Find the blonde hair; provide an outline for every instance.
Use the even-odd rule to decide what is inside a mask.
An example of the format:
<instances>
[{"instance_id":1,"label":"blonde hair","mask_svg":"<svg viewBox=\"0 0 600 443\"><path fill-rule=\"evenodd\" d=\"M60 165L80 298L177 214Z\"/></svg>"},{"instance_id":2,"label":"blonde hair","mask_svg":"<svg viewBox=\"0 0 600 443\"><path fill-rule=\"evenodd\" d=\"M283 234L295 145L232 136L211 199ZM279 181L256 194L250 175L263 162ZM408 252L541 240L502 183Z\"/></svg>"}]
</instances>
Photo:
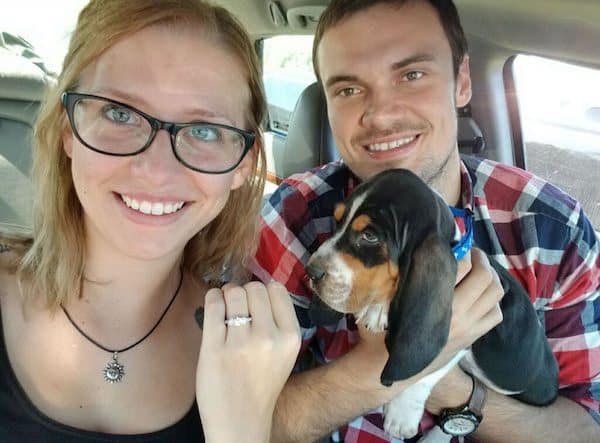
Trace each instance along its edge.
<instances>
[{"instance_id":1,"label":"blonde hair","mask_svg":"<svg viewBox=\"0 0 600 443\"><path fill-rule=\"evenodd\" d=\"M76 87L83 70L97 59L107 49L126 36L153 25L164 24L190 25L199 28L205 36L231 52L244 67L250 92L249 108L246 116L248 128L259 135L252 151L252 171L242 186L232 192L225 207L217 217L189 241L184 250L183 267L198 279L208 278L219 280L225 268L241 269L244 262L254 252L258 233L258 218L266 172L264 150L260 129L266 107L258 63L249 38L240 23L225 9L196 0L92 0L81 12L57 84L47 92L36 124L32 174L34 184L33 231L30 240L8 235L4 237L20 257L17 269L20 279L31 282L30 293L44 294L49 309L55 309L68 297L79 294L85 267L85 242L83 222L83 210L75 191L71 174L70 160L63 150L62 133L70 128L60 99L62 92Z\"/></svg>"}]
</instances>

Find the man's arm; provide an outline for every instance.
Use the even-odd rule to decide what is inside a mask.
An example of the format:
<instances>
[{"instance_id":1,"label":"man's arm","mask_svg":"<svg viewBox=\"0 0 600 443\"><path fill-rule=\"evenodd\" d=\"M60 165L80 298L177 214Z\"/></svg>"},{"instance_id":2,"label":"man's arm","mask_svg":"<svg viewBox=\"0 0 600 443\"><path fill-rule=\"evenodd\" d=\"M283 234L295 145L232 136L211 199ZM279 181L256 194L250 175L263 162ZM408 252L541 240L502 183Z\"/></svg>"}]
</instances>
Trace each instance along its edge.
<instances>
[{"instance_id":1,"label":"man's arm","mask_svg":"<svg viewBox=\"0 0 600 443\"><path fill-rule=\"evenodd\" d=\"M543 442L552 441L585 443L600 441L600 424L597 420L600 412L600 368L597 363L600 358L599 332L600 292L600 244L588 220L582 216L579 221L579 227L569 236L570 242L564 246L560 261L553 266L536 266L536 279L542 283L551 282L552 302L544 304L541 310L547 335L560 367L560 385L559 396L553 404L545 407L532 406L490 390L483 411L483 420L476 435L479 440L485 442ZM437 384L428 400L426 407L429 412L437 414L444 408L465 405L470 394L472 380L457 367ZM551 258L559 255L555 253L550 257L540 257L538 262L553 265Z\"/></svg>"},{"instance_id":2,"label":"man's arm","mask_svg":"<svg viewBox=\"0 0 600 443\"><path fill-rule=\"evenodd\" d=\"M561 442L594 443L600 441L600 426L582 406L563 396L559 396L553 404L545 407L538 407L529 405L498 393L492 390L488 390L487 400L482 411L484 418L475 436L477 440L484 442L525 442L529 443L542 442ZM470 377L457 367L436 385L427 403L427 410L434 414L439 414L440 410L447 407L456 407L466 404L472 385Z\"/></svg>"},{"instance_id":3,"label":"man's arm","mask_svg":"<svg viewBox=\"0 0 600 443\"><path fill-rule=\"evenodd\" d=\"M407 386L407 382L399 382L390 387L385 387L380 383L379 378L386 360L386 354L382 337L378 343L366 343L362 341L347 354L327 365L293 375L288 381L277 402L273 419L271 442L295 442L302 443L311 442L328 435L336 429L346 424L356 417L387 402Z\"/></svg>"},{"instance_id":4,"label":"man's arm","mask_svg":"<svg viewBox=\"0 0 600 443\"><path fill-rule=\"evenodd\" d=\"M292 376L284 388L277 402L273 419L272 442L301 442L314 441L326 435L355 418L387 402L412 383L445 364L459 350L470 344L501 321L502 317L497 304L503 294L502 288L485 255L474 248L470 256L459 263L459 283L456 287L453 305L453 315L449 340L443 351L425 370L409 379L397 382L387 389L380 382L380 376L388 356L384 341L384 333L372 334L359 324L359 329L361 340L350 352L329 364Z\"/></svg>"}]
</instances>

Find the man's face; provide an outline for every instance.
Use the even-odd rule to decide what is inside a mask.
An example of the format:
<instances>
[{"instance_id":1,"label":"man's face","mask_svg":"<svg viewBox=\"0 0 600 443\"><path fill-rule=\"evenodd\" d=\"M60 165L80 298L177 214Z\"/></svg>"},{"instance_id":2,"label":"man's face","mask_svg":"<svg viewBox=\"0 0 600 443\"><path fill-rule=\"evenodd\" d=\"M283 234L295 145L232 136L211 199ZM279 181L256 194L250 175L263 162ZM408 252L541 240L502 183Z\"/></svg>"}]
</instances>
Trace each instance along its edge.
<instances>
[{"instance_id":1,"label":"man's face","mask_svg":"<svg viewBox=\"0 0 600 443\"><path fill-rule=\"evenodd\" d=\"M414 172L431 185L446 194L444 187L452 186L458 182L459 171L456 138L457 125L455 109L468 103L471 95L469 69L467 56L460 67L458 77L454 77L451 49L435 9L426 2L414 0L399 8L383 4L359 12L326 31L320 43L317 54L321 79L324 85L330 122L339 151L346 164L362 179L366 179L383 170L394 168L405 168Z\"/></svg>"}]
</instances>

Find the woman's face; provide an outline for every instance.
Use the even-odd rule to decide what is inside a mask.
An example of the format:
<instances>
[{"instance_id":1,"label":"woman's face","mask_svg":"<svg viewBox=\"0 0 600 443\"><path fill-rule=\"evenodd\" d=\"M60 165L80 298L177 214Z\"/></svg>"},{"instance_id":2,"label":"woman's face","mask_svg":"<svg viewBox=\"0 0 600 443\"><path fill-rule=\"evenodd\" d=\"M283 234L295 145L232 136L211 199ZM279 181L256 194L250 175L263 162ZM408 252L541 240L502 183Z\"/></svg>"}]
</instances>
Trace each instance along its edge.
<instances>
[{"instance_id":1,"label":"woman's face","mask_svg":"<svg viewBox=\"0 0 600 443\"><path fill-rule=\"evenodd\" d=\"M87 248L110 248L133 258L153 259L165 256L178 256L191 238L218 215L226 203L231 190L240 186L251 171L251 154L233 171L223 174L207 174L194 171L181 164L174 156L168 131L160 130L147 150L134 156L118 157L95 152L80 143L68 129L63 136L64 148L72 163L72 175L76 191L84 210ZM82 75L78 92L93 94L122 102L164 121L181 123L195 121L224 124L244 129L250 94L243 68L238 60L224 49L206 39L199 31L163 26L154 26L128 36L103 53Z\"/></svg>"}]
</instances>

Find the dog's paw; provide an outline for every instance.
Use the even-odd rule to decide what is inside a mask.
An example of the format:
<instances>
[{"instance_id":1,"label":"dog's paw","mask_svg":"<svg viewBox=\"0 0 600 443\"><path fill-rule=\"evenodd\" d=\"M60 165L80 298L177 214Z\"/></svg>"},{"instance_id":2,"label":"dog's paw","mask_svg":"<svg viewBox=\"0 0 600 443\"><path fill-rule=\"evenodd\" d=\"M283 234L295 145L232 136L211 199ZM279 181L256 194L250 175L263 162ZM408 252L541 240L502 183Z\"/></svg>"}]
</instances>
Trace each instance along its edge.
<instances>
[{"instance_id":1,"label":"dog's paw","mask_svg":"<svg viewBox=\"0 0 600 443\"><path fill-rule=\"evenodd\" d=\"M412 437L416 435L418 431L418 424L408 424L403 421L405 420L397 420L396 417L391 417L386 414L384 421L384 429L386 433L395 438L403 439Z\"/></svg>"},{"instance_id":2,"label":"dog's paw","mask_svg":"<svg viewBox=\"0 0 600 443\"><path fill-rule=\"evenodd\" d=\"M418 431L418 427L423 413L423 408L416 404L408 398L402 398L401 396L395 398L389 403L384 406L384 430L393 437L402 439L406 438L410 438L416 435Z\"/></svg>"}]
</instances>

